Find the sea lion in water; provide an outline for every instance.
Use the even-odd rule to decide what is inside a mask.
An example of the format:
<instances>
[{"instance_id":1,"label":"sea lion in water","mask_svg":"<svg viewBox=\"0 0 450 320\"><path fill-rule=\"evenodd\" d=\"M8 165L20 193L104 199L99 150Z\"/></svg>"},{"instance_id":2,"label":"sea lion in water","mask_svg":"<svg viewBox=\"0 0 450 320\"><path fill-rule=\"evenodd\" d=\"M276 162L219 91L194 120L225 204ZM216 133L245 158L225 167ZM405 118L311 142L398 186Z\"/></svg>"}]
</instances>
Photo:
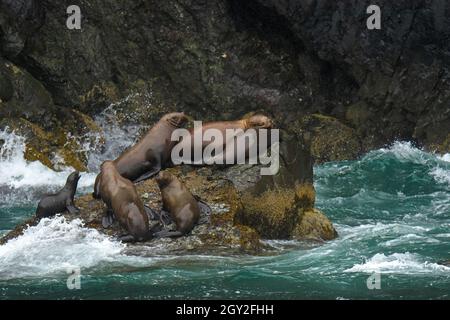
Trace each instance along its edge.
<instances>
[{"instance_id":1,"label":"sea lion in water","mask_svg":"<svg viewBox=\"0 0 450 320\"><path fill-rule=\"evenodd\" d=\"M123 242L145 241L153 237L149 225L149 218L145 208L139 196L133 183L129 180L121 176L115 166L114 161L105 161L101 166L101 173L102 177L99 183L100 194L102 199L107 206L107 214L103 218L102 223L105 228L112 224L114 216L119 222L130 234L120 237Z\"/></svg>"},{"instance_id":2,"label":"sea lion in water","mask_svg":"<svg viewBox=\"0 0 450 320\"><path fill-rule=\"evenodd\" d=\"M72 214L79 212L79 209L75 207L74 202L74 196L76 192L78 182L80 178L80 175L78 171L75 171L68 176L65 186L61 189L58 193L44 196L40 201L37 208L36 213L37 218L49 217L58 213L62 213L67 210Z\"/></svg>"},{"instance_id":3,"label":"sea lion in water","mask_svg":"<svg viewBox=\"0 0 450 320\"><path fill-rule=\"evenodd\" d=\"M176 231L167 231L165 230L155 233L155 237L175 237L182 236L190 232L198 221L200 217L200 208L198 202L186 187L173 175L167 172L160 172L156 178L156 180L161 191L163 206L163 211L167 211L176 225Z\"/></svg>"},{"instance_id":4,"label":"sea lion in water","mask_svg":"<svg viewBox=\"0 0 450 320\"><path fill-rule=\"evenodd\" d=\"M183 154L183 159L194 164L204 164L209 160L205 159L202 159L201 163L194 163L194 149L196 146L194 142L196 136L202 137L202 154L206 147L216 150L218 149L224 152L220 155L213 155L213 157L223 157L223 163L225 163L226 155L227 145L231 145L231 140L237 137L231 137L231 139L227 140L227 130L241 130L245 133L249 129L255 129L256 131L260 129L269 129L273 128L273 122L269 117L259 114L257 114L252 116L238 120L232 121L218 121L203 123L201 127L193 128L189 128L189 136L183 138L179 143L174 146L178 150L174 150L175 153L182 150L188 150L190 147L191 153L191 159L186 159ZM223 138L222 141L212 141L203 140L203 134L210 129L219 130ZM248 158L248 146L246 146L245 153L245 157Z\"/></svg>"},{"instance_id":5,"label":"sea lion in water","mask_svg":"<svg viewBox=\"0 0 450 320\"><path fill-rule=\"evenodd\" d=\"M149 178L155 175L168 164L170 163L171 150L177 141L171 141L172 132L176 129L181 127L188 120L184 113L170 113L163 116L146 134L139 142L121 154L118 158L113 161L116 168L119 174L135 183ZM100 199L99 188L101 177L100 173L95 179L93 198Z\"/></svg>"}]
</instances>

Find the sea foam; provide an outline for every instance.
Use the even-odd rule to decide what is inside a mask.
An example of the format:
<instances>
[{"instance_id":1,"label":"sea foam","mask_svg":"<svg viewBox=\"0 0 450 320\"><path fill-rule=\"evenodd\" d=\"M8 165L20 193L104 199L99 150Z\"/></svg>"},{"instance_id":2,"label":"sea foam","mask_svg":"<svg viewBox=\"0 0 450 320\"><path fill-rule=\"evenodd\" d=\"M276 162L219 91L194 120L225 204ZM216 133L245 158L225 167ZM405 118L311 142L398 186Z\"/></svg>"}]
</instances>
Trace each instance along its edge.
<instances>
[{"instance_id":1,"label":"sea foam","mask_svg":"<svg viewBox=\"0 0 450 320\"><path fill-rule=\"evenodd\" d=\"M63 216L57 216L51 219L45 218L40 221L38 225L27 228L23 235L13 239L0 247L0 279L6 279L30 277L39 277L66 272L68 268L78 267L82 269L95 266L102 262L108 262L115 261L125 245L99 233L96 229L85 228L81 220L77 219L69 222Z\"/></svg>"},{"instance_id":2,"label":"sea foam","mask_svg":"<svg viewBox=\"0 0 450 320\"><path fill-rule=\"evenodd\" d=\"M356 272L371 273L376 272L381 273L392 274L396 273L403 274L417 274L430 273L443 272L445 273L450 272L450 268L442 265L425 261L418 255L407 252L405 253L395 253L388 255L381 253L376 254L365 262L360 264L356 264L343 272Z\"/></svg>"}]
</instances>

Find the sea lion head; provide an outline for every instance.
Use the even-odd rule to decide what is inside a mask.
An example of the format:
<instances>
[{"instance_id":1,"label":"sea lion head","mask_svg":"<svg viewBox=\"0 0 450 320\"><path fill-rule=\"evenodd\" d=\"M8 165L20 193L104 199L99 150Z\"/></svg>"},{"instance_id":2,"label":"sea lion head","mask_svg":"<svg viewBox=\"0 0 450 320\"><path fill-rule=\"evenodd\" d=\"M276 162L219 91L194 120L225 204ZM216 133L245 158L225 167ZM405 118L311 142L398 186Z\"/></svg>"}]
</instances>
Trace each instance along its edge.
<instances>
[{"instance_id":1,"label":"sea lion head","mask_svg":"<svg viewBox=\"0 0 450 320\"><path fill-rule=\"evenodd\" d=\"M101 164L101 170L102 172L106 171L110 169L115 169L115 166L113 161L109 160L105 161Z\"/></svg>"},{"instance_id":2,"label":"sea lion head","mask_svg":"<svg viewBox=\"0 0 450 320\"><path fill-rule=\"evenodd\" d=\"M254 115L245 120L248 128L261 129L269 129L273 127L273 122L269 117L262 115Z\"/></svg>"},{"instance_id":3,"label":"sea lion head","mask_svg":"<svg viewBox=\"0 0 450 320\"><path fill-rule=\"evenodd\" d=\"M177 112L173 113L170 113L163 116L162 119L163 120L167 122L171 125L178 128L182 126L184 124L188 122L188 119L184 113L185 112Z\"/></svg>"},{"instance_id":4,"label":"sea lion head","mask_svg":"<svg viewBox=\"0 0 450 320\"><path fill-rule=\"evenodd\" d=\"M66 186L72 188L74 186L76 187L80 178L80 173L77 171L73 171L68 177L66 181Z\"/></svg>"},{"instance_id":5,"label":"sea lion head","mask_svg":"<svg viewBox=\"0 0 450 320\"><path fill-rule=\"evenodd\" d=\"M155 178L155 179L158 184L160 188L162 188L170 184L175 178L173 175L167 172L165 172L161 171Z\"/></svg>"}]
</instances>

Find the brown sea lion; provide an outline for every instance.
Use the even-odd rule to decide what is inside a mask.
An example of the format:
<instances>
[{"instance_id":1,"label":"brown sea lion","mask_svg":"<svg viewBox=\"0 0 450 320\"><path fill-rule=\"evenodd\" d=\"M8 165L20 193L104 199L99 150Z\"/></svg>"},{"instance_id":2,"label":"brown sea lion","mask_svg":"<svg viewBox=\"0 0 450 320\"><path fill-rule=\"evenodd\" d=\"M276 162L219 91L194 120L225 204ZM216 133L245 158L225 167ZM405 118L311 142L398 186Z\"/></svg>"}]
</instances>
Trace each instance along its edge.
<instances>
[{"instance_id":1,"label":"brown sea lion","mask_svg":"<svg viewBox=\"0 0 450 320\"><path fill-rule=\"evenodd\" d=\"M120 175L113 161L105 161L101 166L101 176L99 186L101 197L107 206L107 214L103 219L102 223L105 228L112 224L114 217L118 220L121 226L127 230L130 234L120 237L120 240L125 242L144 241L151 239L153 234L150 229L148 216L145 208L139 196L133 183Z\"/></svg>"},{"instance_id":2,"label":"brown sea lion","mask_svg":"<svg viewBox=\"0 0 450 320\"><path fill-rule=\"evenodd\" d=\"M163 168L170 163L170 158L172 147L177 143L170 140L172 132L187 122L187 118L184 113L170 113L163 116L146 134L139 142L122 153L114 162L118 172L125 178L130 180L134 183L147 179L157 174ZM101 178L99 174L95 180L93 197L98 199L100 197L99 190L99 186Z\"/></svg>"},{"instance_id":3,"label":"brown sea lion","mask_svg":"<svg viewBox=\"0 0 450 320\"><path fill-rule=\"evenodd\" d=\"M203 164L207 163L207 159L202 159L201 163L193 162L195 153L194 149L196 146L194 142L196 135L203 139L203 135L207 130L212 129L219 130L223 138L221 141L212 141L202 140L201 151L203 152L207 146L210 150L217 149L224 151L222 155L212 155L215 157L223 157L223 163L225 163L226 155L227 145L231 145L231 140L227 140L227 130L237 130L241 129L244 133L249 129L255 129L256 131L260 129L269 129L273 128L273 122L269 117L259 114L257 114L244 119L232 121L219 121L203 123L201 127L188 129L189 136L184 138L175 146L176 150L173 151L178 155L178 150L188 150L190 146L191 154L191 163L198 164ZM245 157L248 157L248 145L245 151ZM183 155L183 159L188 160L190 158ZM232 138L236 141L236 136ZM236 149L234 154L237 154Z\"/></svg>"},{"instance_id":4,"label":"brown sea lion","mask_svg":"<svg viewBox=\"0 0 450 320\"><path fill-rule=\"evenodd\" d=\"M68 176L65 186L61 189L58 193L44 196L40 201L37 208L36 213L37 218L49 217L58 213L62 213L67 210L72 214L79 212L79 209L75 207L74 202L74 196L76 192L78 182L80 178L80 175L78 171L75 171Z\"/></svg>"},{"instance_id":5,"label":"brown sea lion","mask_svg":"<svg viewBox=\"0 0 450 320\"><path fill-rule=\"evenodd\" d=\"M156 178L158 184L161 191L163 206L163 211L167 211L176 225L176 231L167 231L165 230L155 233L155 237L177 237L182 236L190 232L198 221L200 217L200 208L198 202L187 188L173 175L167 172L160 172Z\"/></svg>"}]
</instances>

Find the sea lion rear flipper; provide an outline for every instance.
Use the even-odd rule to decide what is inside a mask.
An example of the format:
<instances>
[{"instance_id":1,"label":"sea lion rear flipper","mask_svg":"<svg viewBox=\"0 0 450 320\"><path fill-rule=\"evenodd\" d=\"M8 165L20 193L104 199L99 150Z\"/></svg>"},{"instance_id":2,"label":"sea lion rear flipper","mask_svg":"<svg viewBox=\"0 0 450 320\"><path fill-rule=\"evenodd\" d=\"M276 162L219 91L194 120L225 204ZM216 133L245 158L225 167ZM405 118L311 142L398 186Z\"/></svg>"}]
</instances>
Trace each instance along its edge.
<instances>
[{"instance_id":1,"label":"sea lion rear flipper","mask_svg":"<svg viewBox=\"0 0 450 320\"><path fill-rule=\"evenodd\" d=\"M169 237L179 237L185 235L182 232L178 231L170 231L164 230L159 232L158 232L154 234L154 237L160 238Z\"/></svg>"},{"instance_id":2,"label":"sea lion rear flipper","mask_svg":"<svg viewBox=\"0 0 450 320\"><path fill-rule=\"evenodd\" d=\"M156 168L144 174L139 177L133 181L133 183L137 183L148 179L154 176L160 172L161 168Z\"/></svg>"},{"instance_id":3,"label":"sea lion rear flipper","mask_svg":"<svg viewBox=\"0 0 450 320\"><path fill-rule=\"evenodd\" d=\"M69 213L71 214L75 214L79 213L80 209L77 208L73 205L67 205L67 207L66 207Z\"/></svg>"},{"instance_id":4,"label":"sea lion rear flipper","mask_svg":"<svg viewBox=\"0 0 450 320\"><path fill-rule=\"evenodd\" d=\"M159 218L154 210L147 205L144 205L144 209L149 218L149 220L157 220Z\"/></svg>"},{"instance_id":5,"label":"sea lion rear flipper","mask_svg":"<svg viewBox=\"0 0 450 320\"><path fill-rule=\"evenodd\" d=\"M208 218L208 216L210 216L212 212L212 210L210 206L198 196L197 195L193 195L194 199L197 200L198 205L202 216L207 216L201 218L200 221L201 224L206 223L204 219Z\"/></svg>"}]
</instances>

